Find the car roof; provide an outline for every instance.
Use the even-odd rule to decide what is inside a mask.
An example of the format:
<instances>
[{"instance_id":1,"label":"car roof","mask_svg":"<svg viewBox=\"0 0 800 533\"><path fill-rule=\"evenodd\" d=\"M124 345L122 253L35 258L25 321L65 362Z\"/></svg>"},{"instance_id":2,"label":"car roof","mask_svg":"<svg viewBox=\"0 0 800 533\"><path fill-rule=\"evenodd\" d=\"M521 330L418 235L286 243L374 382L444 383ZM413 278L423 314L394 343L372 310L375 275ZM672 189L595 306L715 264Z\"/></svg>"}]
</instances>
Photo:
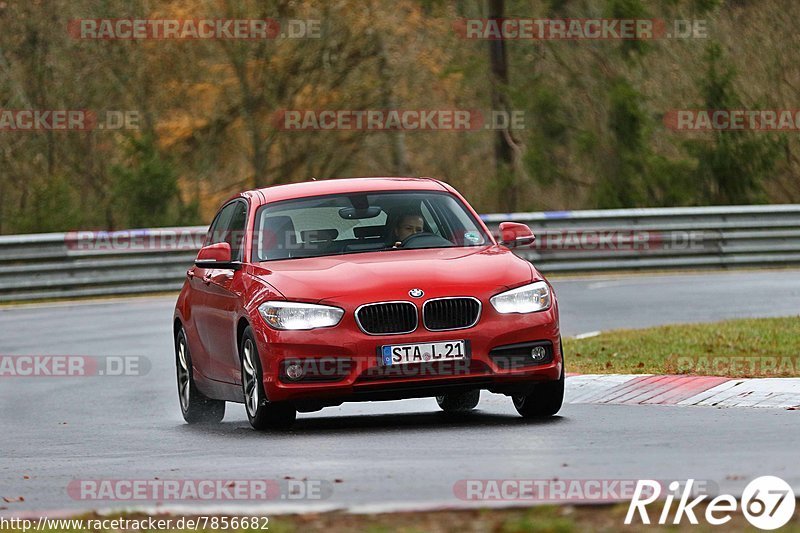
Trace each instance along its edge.
<instances>
[{"instance_id":1,"label":"car roof","mask_svg":"<svg viewBox=\"0 0 800 533\"><path fill-rule=\"evenodd\" d=\"M247 196L261 203L268 203L297 198L334 194L379 191L425 190L442 191L448 191L447 187L439 181L428 177L360 177L356 178L340 178L301 182L274 186L247 191L236 196Z\"/></svg>"}]
</instances>

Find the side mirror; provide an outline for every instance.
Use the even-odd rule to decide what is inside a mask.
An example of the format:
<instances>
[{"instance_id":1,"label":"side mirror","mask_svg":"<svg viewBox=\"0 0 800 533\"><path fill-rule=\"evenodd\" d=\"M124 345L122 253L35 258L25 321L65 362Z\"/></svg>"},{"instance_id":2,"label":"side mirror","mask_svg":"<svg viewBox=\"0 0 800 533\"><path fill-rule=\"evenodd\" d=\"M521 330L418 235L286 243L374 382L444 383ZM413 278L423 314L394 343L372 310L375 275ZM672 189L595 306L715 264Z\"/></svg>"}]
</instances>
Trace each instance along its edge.
<instances>
[{"instance_id":1,"label":"side mirror","mask_svg":"<svg viewBox=\"0 0 800 533\"><path fill-rule=\"evenodd\" d=\"M232 261L232 254L230 244L226 242L222 242L203 247L199 251L195 261L195 265L200 268L206 268L231 269L236 270L241 267L241 263Z\"/></svg>"},{"instance_id":2,"label":"side mirror","mask_svg":"<svg viewBox=\"0 0 800 533\"><path fill-rule=\"evenodd\" d=\"M499 227L501 235L501 240L499 244L504 245L510 248L533 244L535 237L530 228L524 224L512 222L502 222Z\"/></svg>"}]
</instances>

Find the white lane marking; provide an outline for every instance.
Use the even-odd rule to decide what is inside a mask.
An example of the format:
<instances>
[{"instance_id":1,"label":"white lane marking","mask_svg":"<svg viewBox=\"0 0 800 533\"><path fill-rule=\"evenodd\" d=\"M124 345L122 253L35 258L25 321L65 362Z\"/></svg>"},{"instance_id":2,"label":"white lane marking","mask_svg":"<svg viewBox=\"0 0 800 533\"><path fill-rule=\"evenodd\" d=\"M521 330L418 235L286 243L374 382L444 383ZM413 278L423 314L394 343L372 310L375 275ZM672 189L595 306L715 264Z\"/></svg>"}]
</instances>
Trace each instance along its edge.
<instances>
[{"instance_id":1,"label":"white lane marking","mask_svg":"<svg viewBox=\"0 0 800 533\"><path fill-rule=\"evenodd\" d=\"M600 335L602 331L596 330L579 334L575 336L574 335L574 339L580 340L583 339L595 337Z\"/></svg>"},{"instance_id":2,"label":"white lane marking","mask_svg":"<svg viewBox=\"0 0 800 533\"><path fill-rule=\"evenodd\" d=\"M602 289L612 287L616 287L621 286L626 283L622 281L602 281L600 282L596 282L588 284L587 287L589 289Z\"/></svg>"}]
</instances>

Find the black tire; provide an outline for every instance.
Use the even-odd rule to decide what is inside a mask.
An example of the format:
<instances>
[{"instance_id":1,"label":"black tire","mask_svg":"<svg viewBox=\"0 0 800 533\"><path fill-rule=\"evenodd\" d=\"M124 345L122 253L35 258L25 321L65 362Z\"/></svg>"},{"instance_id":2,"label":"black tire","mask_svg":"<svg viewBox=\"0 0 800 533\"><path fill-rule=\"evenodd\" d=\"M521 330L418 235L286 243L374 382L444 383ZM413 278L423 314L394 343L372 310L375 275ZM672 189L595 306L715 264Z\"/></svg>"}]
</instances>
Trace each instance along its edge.
<instances>
[{"instance_id":1,"label":"black tire","mask_svg":"<svg viewBox=\"0 0 800 533\"><path fill-rule=\"evenodd\" d=\"M480 398L480 389L457 393L451 393L435 397L440 408L447 413L464 413L472 410L478 405Z\"/></svg>"},{"instance_id":2,"label":"black tire","mask_svg":"<svg viewBox=\"0 0 800 533\"><path fill-rule=\"evenodd\" d=\"M527 395L512 397L515 408L522 417L527 418L546 418L555 415L561 408L563 403L565 382L565 366L563 363L563 346L559 340L562 352L562 367L560 376L558 380L543 383L536 385L532 392Z\"/></svg>"},{"instance_id":3,"label":"black tire","mask_svg":"<svg viewBox=\"0 0 800 533\"><path fill-rule=\"evenodd\" d=\"M221 422L224 417L226 402L209 398L198 390L194 381L192 361L184 330L181 326L175 338L176 369L179 399L183 418L188 424L213 424Z\"/></svg>"},{"instance_id":4,"label":"black tire","mask_svg":"<svg viewBox=\"0 0 800 533\"><path fill-rule=\"evenodd\" d=\"M296 418L296 410L292 404L285 402L269 402L263 388L263 374L254 334L252 329L249 325L245 330L239 347L241 362L242 384L246 410L249 422L254 429L261 431L271 429L287 429L292 426Z\"/></svg>"}]
</instances>

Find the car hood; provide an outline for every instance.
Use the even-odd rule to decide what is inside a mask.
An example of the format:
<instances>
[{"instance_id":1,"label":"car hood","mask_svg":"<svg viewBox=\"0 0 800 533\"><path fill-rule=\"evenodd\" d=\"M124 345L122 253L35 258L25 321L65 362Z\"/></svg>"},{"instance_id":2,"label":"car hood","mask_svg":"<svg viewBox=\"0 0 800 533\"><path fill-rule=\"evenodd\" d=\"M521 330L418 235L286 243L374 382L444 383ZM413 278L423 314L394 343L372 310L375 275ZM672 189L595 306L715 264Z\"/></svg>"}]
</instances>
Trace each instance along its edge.
<instances>
[{"instance_id":1,"label":"car hood","mask_svg":"<svg viewBox=\"0 0 800 533\"><path fill-rule=\"evenodd\" d=\"M290 300L313 302L327 300L348 303L409 299L409 291L416 288L424 290L426 298L442 296L487 296L508 288L526 283L538 276L527 261L519 258L504 247L489 246L477 248L453 248L414 250L398 250L264 262L253 265L251 274L263 280Z\"/></svg>"}]
</instances>

